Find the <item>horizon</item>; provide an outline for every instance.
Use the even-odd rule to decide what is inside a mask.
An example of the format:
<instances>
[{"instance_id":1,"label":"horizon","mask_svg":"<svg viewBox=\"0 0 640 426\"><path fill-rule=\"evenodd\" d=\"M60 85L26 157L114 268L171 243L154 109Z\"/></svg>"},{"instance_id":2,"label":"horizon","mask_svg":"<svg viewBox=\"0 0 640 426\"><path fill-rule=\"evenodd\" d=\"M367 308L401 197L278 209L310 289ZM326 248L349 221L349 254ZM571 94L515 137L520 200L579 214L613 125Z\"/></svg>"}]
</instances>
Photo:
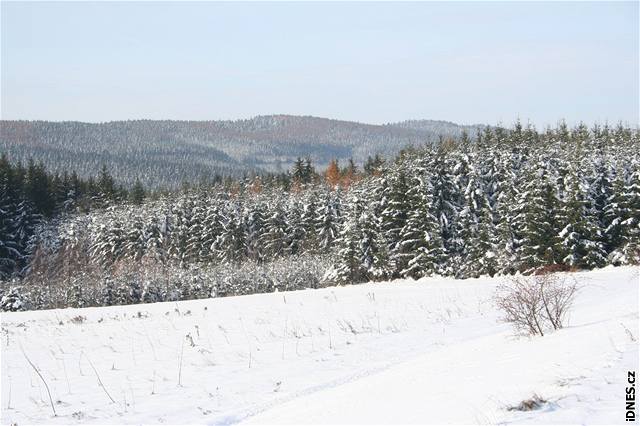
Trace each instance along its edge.
<instances>
[{"instance_id":1,"label":"horizon","mask_svg":"<svg viewBox=\"0 0 640 426\"><path fill-rule=\"evenodd\" d=\"M471 123L457 122L445 119L411 118L398 121L377 123L371 123L367 122L311 115L281 114L261 114L246 118L226 119L213 120L205 119L200 120L182 119L160 118L144 118L122 119L102 121L61 120L31 119L10 119L0 118L0 121L60 123L69 123L92 124L98 125L103 124L142 121L154 121L161 122L165 121L178 122L194 122L198 123L207 122L232 122L249 121L263 117L285 117L308 118L349 123L353 123L366 126L390 126L397 125L409 122L423 122L444 123L466 127L484 126L495 127L501 127L507 129L512 129L518 122L524 127L529 126L537 131L542 131L558 127L563 122L571 128L576 127L582 124L586 126L590 129L595 126L606 126L613 127L619 125L631 128L640 129L640 123L629 123L628 121L620 120L613 122L606 121L602 122L597 121L591 122L578 121L572 123L562 118L553 123L537 126L529 120L524 120L517 118L509 123L500 122L496 123L480 123L482 122Z\"/></svg>"},{"instance_id":2,"label":"horizon","mask_svg":"<svg viewBox=\"0 0 640 426\"><path fill-rule=\"evenodd\" d=\"M639 127L638 2L590 3L286 3L24 3L2 2L2 74L1 117L5 120L99 123L130 120L233 121L271 115L307 116L376 125L413 120L447 121L458 124L509 125L519 120L543 130L564 120L570 125L620 122Z\"/></svg>"}]
</instances>

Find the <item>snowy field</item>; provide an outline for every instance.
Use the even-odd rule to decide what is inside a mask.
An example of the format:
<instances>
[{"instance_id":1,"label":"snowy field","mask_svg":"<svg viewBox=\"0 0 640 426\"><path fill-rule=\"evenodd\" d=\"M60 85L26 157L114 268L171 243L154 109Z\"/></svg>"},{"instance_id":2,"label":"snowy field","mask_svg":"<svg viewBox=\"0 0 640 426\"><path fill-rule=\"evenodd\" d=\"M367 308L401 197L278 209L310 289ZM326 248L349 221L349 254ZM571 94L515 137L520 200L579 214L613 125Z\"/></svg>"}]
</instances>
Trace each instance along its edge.
<instances>
[{"instance_id":1,"label":"snowy field","mask_svg":"<svg viewBox=\"0 0 640 426\"><path fill-rule=\"evenodd\" d=\"M516 338L510 326L497 321L499 315L490 300L501 278L457 280L438 278L216 299L131 306L10 313L2 313L2 423L54 424L195 423L203 424L264 423L544 423L624 423L624 390L628 371L638 368L638 268L610 268L574 275L582 286L566 329L540 337ZM540 409L528 412L508 410L536 394L547 401ZM26 358L38 368L49 387L57 416L53 414L46 388Z\"/></svg>"}]
</instances>

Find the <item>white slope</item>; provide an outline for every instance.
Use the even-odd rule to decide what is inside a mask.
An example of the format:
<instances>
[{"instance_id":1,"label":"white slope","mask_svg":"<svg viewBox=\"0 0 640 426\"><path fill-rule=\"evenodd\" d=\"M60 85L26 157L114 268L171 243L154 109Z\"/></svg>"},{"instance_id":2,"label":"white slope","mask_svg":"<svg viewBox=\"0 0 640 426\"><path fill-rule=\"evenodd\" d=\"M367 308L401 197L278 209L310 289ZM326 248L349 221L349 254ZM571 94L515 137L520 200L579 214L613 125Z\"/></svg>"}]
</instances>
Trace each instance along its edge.
<instances>
[{"instance_id":1,"label":"white slope","mask_svg":"<svg viewBox=\"0 0 640 426\"><path fill-rule=\"evenodd\" d=\"M240 422L261 423L624 423L624 392L627 370L638 369L638 268L610 268L573 275L583 284L567 328L538 338L516 338L508 325L500 323L491 298L500 278L457 281L439 278L196 301L104 308L74 309L2 314L2 423L58 424L187 423L231 424ZM549 401L541 410L522 412L507 409L536 394ZM45 387L26 359L25 354L36 365L50 388L57 414L54 418Z\"/></svg>"}]
</instances>

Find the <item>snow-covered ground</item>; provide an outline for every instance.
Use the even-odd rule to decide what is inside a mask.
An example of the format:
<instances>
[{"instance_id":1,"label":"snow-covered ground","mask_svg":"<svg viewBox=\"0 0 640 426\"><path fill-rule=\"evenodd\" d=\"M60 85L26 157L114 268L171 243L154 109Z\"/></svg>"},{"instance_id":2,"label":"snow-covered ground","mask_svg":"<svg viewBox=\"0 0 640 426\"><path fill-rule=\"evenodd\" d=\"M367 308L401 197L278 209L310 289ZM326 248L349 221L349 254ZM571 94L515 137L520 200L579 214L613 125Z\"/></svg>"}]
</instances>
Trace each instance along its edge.
<instances>
[{"instance_id":1,"label":"snow-covered ground","mask_svg":"<svg viewBox=\"0 0 640 426\"><path fill-rule=\"evenodd\" d=\"M541 337L517 338L509 325L500 323L491 298L501 278L457 280L439 278L173 303L2 314L2 423L68 424L73 423L261 423L624 423L624 390L628 371L638 368L638 268L610 268L574 275L582 286L567 328ZM548 401L541 409L527 412L507 410L536 394ZM49 386L57 414L54 418L45 386L27 360L27 356L39 370Z\"/></svg>"}]
</instances>

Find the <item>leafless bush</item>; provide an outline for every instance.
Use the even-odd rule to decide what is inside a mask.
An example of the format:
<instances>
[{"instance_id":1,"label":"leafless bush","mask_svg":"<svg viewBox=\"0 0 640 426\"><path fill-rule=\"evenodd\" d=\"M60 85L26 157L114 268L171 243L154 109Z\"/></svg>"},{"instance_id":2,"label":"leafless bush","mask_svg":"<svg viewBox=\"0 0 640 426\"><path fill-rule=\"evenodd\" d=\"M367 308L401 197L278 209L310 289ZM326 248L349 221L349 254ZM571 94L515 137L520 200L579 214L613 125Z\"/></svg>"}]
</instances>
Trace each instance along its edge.
<instances>
[{"instance_id":1,"label":"leafless bush","mask_svg":"<svg viewBox=\"0 0 640 426\"><path fill-rule=\"evenodd\" d=\"M566 318L575 298L578 288L577 282L573 278L569 279L564 275L556 275L546 274L548 275L537 276L536 279L545 309L546 318L555 330L563 328Z\"/></svg>"},{"instance_id":2,"label":"leafless bush","mask_svg":"<svg viewBox=\"0 0 640 426\"><path fill-rule=\"evenodd\" d=\"M507 282L498 287L495 298L497 307L503 314L502 321L513 324L516 330L525 334L544 336L545 331L551 329L556 330L563 327L577 291L578 287L574 279L569 280L565 275L551 274L529 276L518 276L510 277Z\"/></svg>"},{"instance_id":3,"label":"leafless bush","mask_svg":"<svg viewBox=\"0 0 640 426\"><path fill-rule=\"evenodd\" d=\"M86 322L86 317L82 316L83 315L79 315L74 317L69 320L71 323L78 324L82 324L85 320Z\"/></svg>"},{"instance_id":4,"label":"leafless bush","mask_svg":"<svg viewBox=\"0 0 640 426\"><path fill-rule=\"evenodd\" d=\"M0 310L7 311L77 307L107 306L195 299L324 287L332 283L322 280L332 261L329 255L307 254L292 256L265 263L248 261L235 265L225 263L193 264L185 267L172 263L165 264L155 258L145 257L136 261L128 259L113 262L107 266L97 264L78 247L64 244L58 252L40 251L26 276L9 283L0 282Z\"/></svg>"},{"instance_id":5,"label":"leafless bush","mask_svg":"<svg viewBox=\"0 0 640 426\"><path fill-rule=\"evenodd\" d=\"M516 406L507 407L509 411L530 411L542 408L548 401L542 398L535 393L532 398L523 401Z\"/></svg>"},{"instance_id":6,"label":"leafless bush","mask_svg":"<svg viewBox=\"0 0 640 426\"><path fill-rule=\"evenodd\" d=\"M514 324L517 331L532 335L540 334L544 335L542 319L542 302L538 288L530 278L520 276L510 278L508 282L499 286L497 290L496 299L497 306L503 313L503 321Z\"/></svg>"}]
</instances>

